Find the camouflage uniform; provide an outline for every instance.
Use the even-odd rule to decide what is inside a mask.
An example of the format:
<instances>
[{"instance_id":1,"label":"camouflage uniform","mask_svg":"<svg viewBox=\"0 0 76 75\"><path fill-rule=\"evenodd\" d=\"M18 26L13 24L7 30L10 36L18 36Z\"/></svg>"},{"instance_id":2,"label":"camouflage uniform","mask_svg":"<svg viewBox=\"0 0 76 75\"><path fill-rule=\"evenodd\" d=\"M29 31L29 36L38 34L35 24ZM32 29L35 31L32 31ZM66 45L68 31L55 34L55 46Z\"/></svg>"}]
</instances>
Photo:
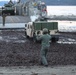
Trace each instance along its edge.
<instances>
[{"instance_id":1,"label":"camouflage uniform","mask_svg":"<svg viewBox=\"0 0 76 75\"><path fill-rule=\"evenodd\" d=\"M41 40L41 45L42 45L40 53L41 55L41 63L46 66L48 65L47 59L46 58L47 52L49 48L50 44L49 42L51 38L51 37L48 33L47 35L48 31L45 27L43 30L43 35L41 36L37 36L37 40Z\"/></svg>"}]
</instances>

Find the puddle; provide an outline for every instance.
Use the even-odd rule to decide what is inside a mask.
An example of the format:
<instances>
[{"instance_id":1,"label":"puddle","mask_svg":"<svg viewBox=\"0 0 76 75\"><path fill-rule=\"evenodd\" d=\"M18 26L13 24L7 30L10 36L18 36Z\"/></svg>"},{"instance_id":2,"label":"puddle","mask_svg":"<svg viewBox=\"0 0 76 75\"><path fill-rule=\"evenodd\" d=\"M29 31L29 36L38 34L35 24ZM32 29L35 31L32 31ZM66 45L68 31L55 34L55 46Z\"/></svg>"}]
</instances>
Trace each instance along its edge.
<instances>
[{"instance_id":1,"label":"puddle","mask_svg":"<svg viewBox=\"0 0 76 75\"><path fill-rule=\"evenodd\" d=\"M27 41L25 40L19 39L18 37L12 36L0 36L0 41L4 41L8 43L10 42L15 43L25 43Z\"/></svg>"},{"instance_id":2,"label":"puddle","mask_svg":"<svg viewBox=\"0 0 76 75\"><path fill-rule=\"evenodd\" d=\"M23 40L18 40L13 42L17 43L25 43L27 41Z\"/></svg>"},{"instance_id":3,"label":"puddle","mask_svg":"<svg viewBox=\"0 0 76 75\"><path fill-rule=\"evenodd\" d=\"M1 41L3 39L1 35L0 38Z\"/></svg>"},{"instance_id":4,"label":"puddle","mask_svg":"<svg viewBox=\"0 0 76 75\"><path fill-rule=\"evenodd\" d=\"M3 39L15 40L19 39L18 38L14 36L3 36Z\"/></svg>"},{"instance_id":5,"label":"puddle","mask_svg":"<svg viewBox=\"0 0 76 75\"><path fill-rule=\"evenodd\" d=\"M58 42L57 40L57 43L64 44L76 44L76 39L69 38L61 37L60 37Z\"/></svg>"},{"instance_id":6,"label":"puddle","mask_svg":"<svg viewBox=\"0 0 76 75\"><path fill-rule=\"evenodd\" d=\"M75 39L68 38L70 39L67 40L74 42L76 41Z\"/></svg>"},{"instance_id":7,"label":"puddle","mask_svg":"<svg viewBox=\"0 0 76 75\"><path fill-rule=\"evenodd\" d=\"M67 42L59 41L56 43L65 44L76 44L76 42Z\"/></svg>"},{"instance_id":8,"label":"puddle","mask_svg":"<svg viewBox=\"0 0 76 75\"><path fill-rule=\"evenodd\" d=\"M0 36L0 41L4 41L8 43L10 42L15 43L25 43L27 40L20 38L19 38L15 36ZM76 39L74 39L66 37L59 37L59 41L57 41L57 43L62 44L76 44Z\"/></svg>"}]
</instances>

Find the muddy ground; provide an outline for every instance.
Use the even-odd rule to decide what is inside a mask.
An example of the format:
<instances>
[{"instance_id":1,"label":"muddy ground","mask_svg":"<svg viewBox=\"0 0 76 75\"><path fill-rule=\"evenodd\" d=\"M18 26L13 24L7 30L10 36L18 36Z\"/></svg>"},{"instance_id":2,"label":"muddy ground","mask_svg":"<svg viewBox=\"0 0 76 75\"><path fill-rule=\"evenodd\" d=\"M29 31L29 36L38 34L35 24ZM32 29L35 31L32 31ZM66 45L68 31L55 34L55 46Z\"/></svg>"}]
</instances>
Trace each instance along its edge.
<instances>
[{"instance_id":1,"label":"muddy ground","mask_svg":"<svg viewBox=\"0 0 76 75\"><path fill-rule=\"evenodd\" d=\"M25 37L24 31L21 30L19 31L14 30L16 31L9 30L11 31L6 31L2 30L4 31L0 31L0 66L35 66L33 65L37 66L40 65L40 50L41 46L40 43L34 43L34 42L30 40ZM74 43L70 44L68 43L62 44L64 43L51 43L50 46L50 48L47 55L47 59L49 64L49 66L58 65L76 65L76 44ZM61 38L59 39L63 41L64 38L67 42L67 38L75 39L71 42L76 42L76 33L59 33L63 36L59 37Z\"/></svg>"}]
</instances>

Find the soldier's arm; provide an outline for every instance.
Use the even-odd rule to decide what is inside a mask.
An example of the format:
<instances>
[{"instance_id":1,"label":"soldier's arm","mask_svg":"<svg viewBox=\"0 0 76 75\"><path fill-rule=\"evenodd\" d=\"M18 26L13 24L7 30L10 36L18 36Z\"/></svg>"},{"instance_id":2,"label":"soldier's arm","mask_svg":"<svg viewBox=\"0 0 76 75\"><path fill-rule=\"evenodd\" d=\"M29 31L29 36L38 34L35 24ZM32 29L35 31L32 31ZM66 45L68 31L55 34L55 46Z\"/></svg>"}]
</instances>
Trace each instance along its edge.
<instances>
[{"instance_id":1,"label":"soldier's arm","mask_svg":"<svg viewBox=\"0 0 76 75\"><path fill-rule=\"evenodd\" d=\"M36 39L38 40L42 40L42 36L41 35L37 35Z\"/></svg>"},{"instance_id":2,"label":"soldier's arm","mask_svg":"<svg viewBox=\"0 0 76 75\"><path fill-rule=\"evenodd\" d=\"M52 37L51 36L50 34L50 41Z\"/></svg>"},{"instance_id":3,"label":"soldier's arm","mask_svg":"<svg viewBox=\"0 0 76 75\"><path fill-rule=\"evenodd\" d=\"M42 38L40 34L40 31L37 31L37 35L36 38L37 40L41 40Z\"/></svg>"}]
</instances>

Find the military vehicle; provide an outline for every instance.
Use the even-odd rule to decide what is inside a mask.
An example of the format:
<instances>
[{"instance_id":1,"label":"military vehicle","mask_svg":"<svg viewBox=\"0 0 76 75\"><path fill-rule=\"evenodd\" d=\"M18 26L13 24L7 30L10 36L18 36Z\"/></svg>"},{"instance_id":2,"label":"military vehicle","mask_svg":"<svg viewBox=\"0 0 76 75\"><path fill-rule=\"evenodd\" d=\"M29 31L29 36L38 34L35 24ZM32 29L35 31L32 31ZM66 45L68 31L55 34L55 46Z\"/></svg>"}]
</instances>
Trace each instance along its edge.
<instances>
[{"instance_id":1,"label":"military vehicle","mask_svg":"<svg viewBox=\"0 0 76 75\"><path fill-rule=\"evenodd\" d=\"M36 22L31 22L27 23L26 27L25 34L27 38L31 38L35 41L33 42L37 42L36 38L38 31L39 33L39 35L43 35L43 29L46 28L48 29L48 33L52 36L51 41L51 42L55 42L58 41L59 37L58 28L58 22L54 22L42 21L34 21Z\"/></svg>"},{"instance_id":2,"label":"military vehicle","mask_svg":"<svg viewBox=\"0 0 76 75\"><path fill-rule=\"evenodd\" d=\"M34 42L37 42L36 38L38 31L40 34L38 35L43 35L43 29L46 28L48 29L48 32L52 37L51 41L54 42L58 41L59 37L58 28L58 22L51 22L47 21L51 18L47 18L47 11L46 4L43 2L40 1L35 4L37 9L40 11L38 12L39 14L38 13L39 17L38 17L33 21L30 22L25 25L25 34L27 38L33 38ZM32 15L35 16L37 15Z\"/></svg>"},{"instance_id":3,"label":"military vehicle","mask_svg":"<svg viewBox=\"0 0 76 75\"><path fill-rule=\"evenodd\" d=\"M15 15L15 11L14 7L4 7L2 11L2 15L5 14L9 15L7 16L11 15Z\"/></svg>"},{"instance_id":4,"label":"military vehicle","mask_svg":"<svg viewBox=\"0 0 76 75\"><path fill-rule=\"evenodd\" d=\"M12 1L13 0L10 0L6 5L5 3L4 7L2 7L2 16L4 14L11 15L15 15L15 10L14 5Z\"/></svg>"}]
</instances>

